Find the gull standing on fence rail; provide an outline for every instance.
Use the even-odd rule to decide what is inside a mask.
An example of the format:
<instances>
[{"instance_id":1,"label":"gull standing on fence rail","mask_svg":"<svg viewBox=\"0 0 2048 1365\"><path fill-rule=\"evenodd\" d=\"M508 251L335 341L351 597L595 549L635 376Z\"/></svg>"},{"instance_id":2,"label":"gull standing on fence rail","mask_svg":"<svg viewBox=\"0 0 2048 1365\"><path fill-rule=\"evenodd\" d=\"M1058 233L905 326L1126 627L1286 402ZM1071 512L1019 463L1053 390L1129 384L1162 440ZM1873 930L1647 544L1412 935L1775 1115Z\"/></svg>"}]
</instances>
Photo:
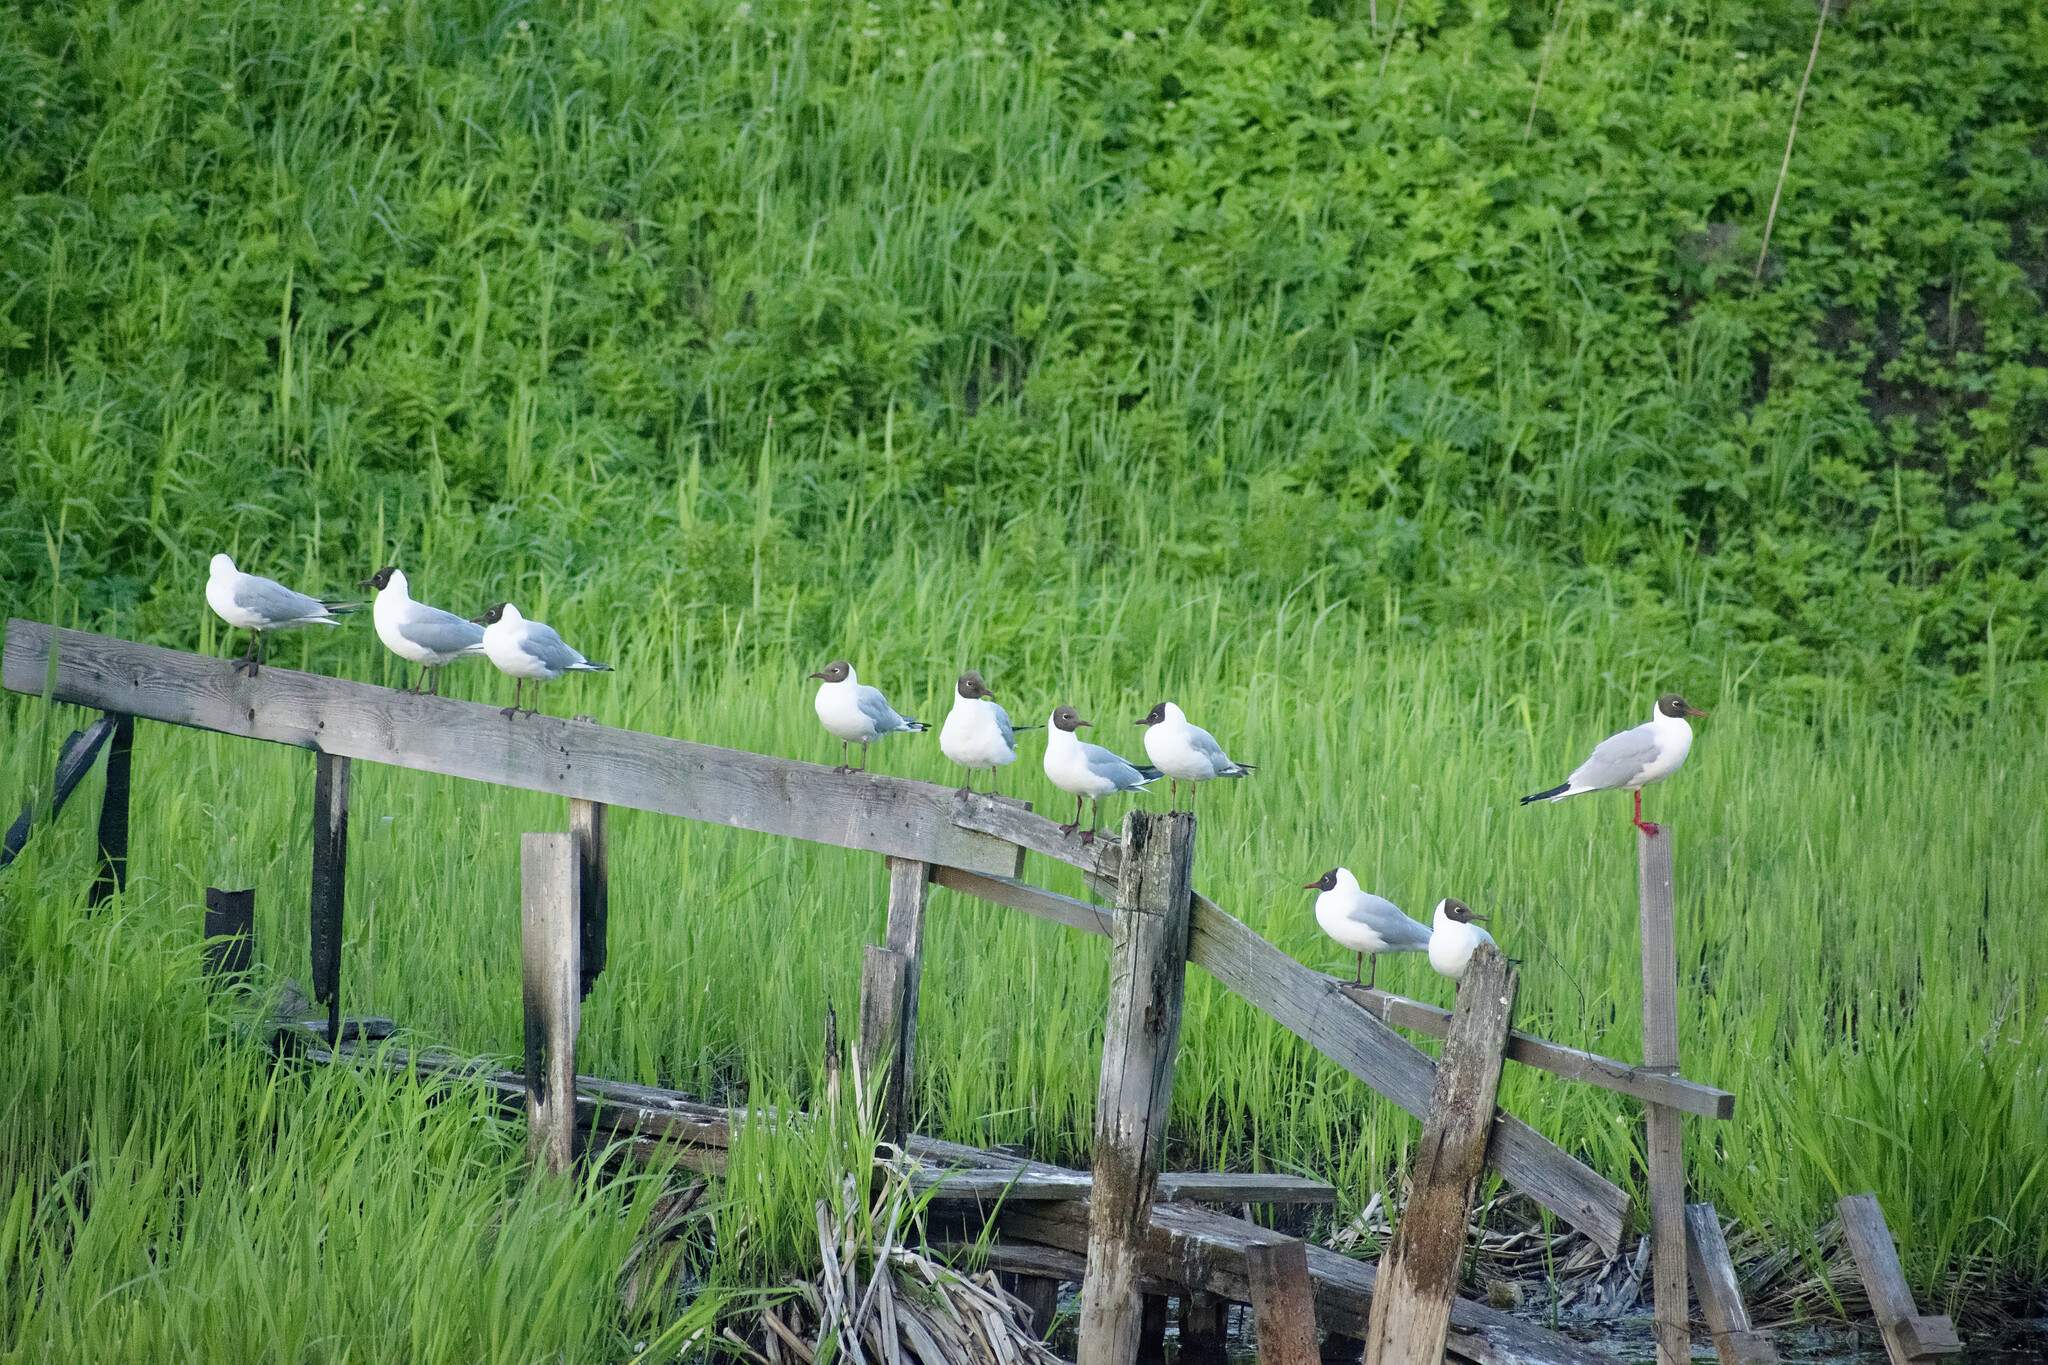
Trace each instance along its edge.
<instances>
[{"instance_id":1,"label":"gull standing on fence rail","mask_svg":"<svg viewBox=\"0 0 2048 1365\"><path fill-rule=\"evenodd\" d=\"M1005 709L996 701L978 671L970 670L960 675L956 687L956 699L941 730L940 747L946 757L969 771L968 782L956 793L963 797L971 795L971 774L977 770L991 770L991 794L997 794L994 773L1001 766L1014 762L1018 756L1015 741L1016 730L1044 727L1015 727Z\"/></svg>"},{"instance_id":2,"label":"gull standing on fence rail","mask_svg":"<svg viewBox=\"0 0 2048 1365\"><path fill-rule=\"evenodd\" d=\"M472 623L486 627L483 637L484 652L502 672L515 678L514 704L501 712L509 720L520 711L521 694L525 680L536 681L536 706L526 709L529 715L537 713L540 685L572 671L611 672L610 664L589 661L546 624L525 619L513 604L501 601Z\"/></svg>"},{"instance_id":3,"label":"gull standing on fence rail","mask_svg":"<svg viewBox=\"0 0 2048 1365\"><path fill-rule=\"evenodd\" d=\"M1404 913L1388 899L1363 891L1352 872L1339 866L1303 888L1321 891L1314 904L1316 919L1323 931L1340 945L1359 953L1358 969L1353 984L1371 988L1376 980L1376 963L1379 953L1428 952L1432 938L1432 930ZM1364 958L1373 956L1373 978L1365 978Z\"/></svg>"},{"instance_id":4,"label":"gull standing on fence rail","mask_svg":"<svg viewBox=\"0 0 2048 1365\"><path fill-rule=\"evenodd\" d=\"M1685 717L1707 714L1691 706L1677 693L1665 693L1658 699L1649 722L1610 736L1596 747L1590 757L1573 771L1565 784L1522 798L1523 805L1542 800L1557 801L1589 792L1618 789L1634 793L1633 824L1645 834L1656 838L1660 827L1641 819L1641 788L1660 782L1677 771L1688 755L1693 736Z\"/></svg>"},{"instance_id":5,"label":"gull standing on fence rail","mask_svg":"<svg viewBox=\"0 0 2048 1365\"><path fill-rule=\"evenodd\" d=\"M844 661L834 661L823 671L808 676L823 681L814 700L815 713L828 732L842 740L842 763L833 770L842 774L857 771L846 761L848 744L859 741L863 746L863 759L858 771L866 772L869 744L896 732L926 732L929 724L897 714L878 689L860 683L852 666Z\"/></svg>"},{"instance_id":6,"label":"gull standing on fence rail","mask_svg":"<svg viewBox=\"0 0 2048 1365\"><path fill-rule=\"evenodd\" d=\"M1461 980L1479 943L1494 943L1487 930L1478 928L1474 921L1484 921L1486 917L1474 913L1468 905L1454 898L1445 898L1436 905L1428 950L1429 960L1433 969L1453 981Z\"/></svg>"},{"instance_id":7,"label":"gull standing on fence rail","mask_svg":"<svg viewBox=\"0 0 2048 1365\"><path fill-rule=\"evenodd\" d=\"M1099 798L1110 794L1147 790L1147 784L1161 775L1158 769L1133 765L1104 747L1080 740L1077 732L1080 727L1093 727L1071 706L1060 706L1052 713L1044 765L1046 776L1060 789L1076 796L1076 821L1060 828L1063 836L1071 837L1080 828L1082 800L1093 799L1095 818L1090 830L1081 836L1083 845L1093 844L1099 824Z\"/></svg>"},{"instance_id":8,"label":"gull standing on fence rail","mask_svg":"<svg viewBox=\"0 0 2048 1365\"><path fill-rule=\"evenodd\" d=\"M428 686L431 671L431 695L438 696L439 669L460 658L483 654L486 630L481 624L410 598L406 575L395 566L385 566L357 586L377 590L373 605L373 621L381 641L400 659L421 665L420 676L410 690L416 693Z\"/></svg>"},{"instance_id":9,"label":"gull standing on fence rail","mask_svg":"<svg viewBox=\"0 0 2048 1365\"><path fill-rule=\"evenodd\" d=\"M210 608L231 627L252 631L249 653L235 663L234 671L256 677L263 659L263 632L315 624L336 625L339 617L356 610L359 604L315 598L288 588L273 580L239 571L229 555L222 553L213 555L205 595Z\"/></svg>"},{"instance_id":10,"label":"gull standing on fence rail","mask_svg":"<svg viewBox=\"0 0 2048 1365\"><path fill-rule=\"evenodd\" d=\"M1147 728L1143 743L1151 761L1170 781L1170 807L1176 802L1178 781L1189 781L1192 790L1195 783L1220 778L1241 778L1255 771L1255 766L1233 762L1209 732L1188 722L1182 710L1174 703L1161 701L1136 725Z\"/></svg>"}]
</instances>

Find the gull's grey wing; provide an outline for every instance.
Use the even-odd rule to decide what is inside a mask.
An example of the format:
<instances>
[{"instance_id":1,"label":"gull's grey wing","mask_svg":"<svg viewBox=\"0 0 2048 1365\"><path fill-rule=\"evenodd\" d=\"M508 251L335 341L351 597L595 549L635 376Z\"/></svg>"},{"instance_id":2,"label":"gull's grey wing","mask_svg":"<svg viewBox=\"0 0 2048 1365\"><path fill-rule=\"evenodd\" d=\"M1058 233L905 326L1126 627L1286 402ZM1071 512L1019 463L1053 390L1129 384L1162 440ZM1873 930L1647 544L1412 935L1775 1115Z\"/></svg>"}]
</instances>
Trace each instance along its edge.
<instances>
[{"instance_id":1,"label":"gull's grey wing","mask_svg":"<svg viewBox=\"0 0 2048 1365\"><path fill-rule=\"evenodd\" d=\"M1212 735L1202 728L1189 725L1189 738L1191 746L1206 757L1220 770L1236 766Z\"/></svg>"},{"instance_id":2,"label":"gull's grey wing","mask_svg":"<svg viewBox=\"0 0 2048 1365\"><path fill-rule=\"evenodd\" d=\"M1012 749L1016 748L1014 727L1005 709L999 703L989 702L990 707L992 708L999 732L1005 744Z\"/></svg>"},{"instance_id":3,"label":"gull's grey wing","mask_svg":"<svg viewBox=\"0 0 2048 1365\"><path fill-rule=\"evenodd\" d=\"M285 622L328 616L329 612L320 600L288 588L273 580L251 575L244 575L235 583L232 599L237 606L254 613L269 622Z\"/></svg>"},{"instance_id":4,"label":"gull's grey wing","mask_svg":"<svg viewBox=\"0 0 2048 1365\"><path fill-rule=\"evenodd\" d=\"M857 691L857 705L873 724L878 732L885 733L906 728L905 719L889 705L881 692L874 687L862 684Z\"/></svg>"},{"instance_id":5,"label":"gull's grey wing","mask_svg":"<svg viewBox=\"0 0 2048 1365\"><path fill-rule=\"evenodd\" d=\"M1394 949L1406 947L1426 948L1431 936L1431 930L1400 911L1393 903L1376 895L1365 893L1362 903L1352 907L1344 918L1369 928Z\"/></svg>"},{"instance_id":6,"label":"gull's grey wing","mask_svg":"<svg viewBox=\"0 0 2048 1365\"><path fill-rule=\"evenodd\" d=\"M483 627L451 613L433 607L417 606L415 612L397 624L397 633L406 640L436 654L455 654L481 651L484 632Z\"/></svg>"},{"instance_id":7,"label":"gull's grey wing","mask_svg":"<svg viewBox=\"0 0 2048 1365\"><path fill-rule=\"evenodd\" d=\"M566 671L578 664L585 662L584 657L565 642L553 628L539 622L528 622L521 643L524 651L554 671Z\"/></svg>"},{"instance_id":8,"label":"gull's grey wing","mask_svg":"<svg viewBox=\"0 0 2048 1365\"><path fill-rule=\"evenodd\" d=\"M1597 746L1590 757L1570 774L1569 785L1585 789L1606 789L1620 786L1636 778L1654 758L1658 749L1652 725L1647 723L1608 737Z\"/></svg>"},{"instance_id":9,"label":"gull's grey wing","mask_svg":"<svg viewBox=\"0 0 2048 1365\"><path fill-rule=\"evenodd\" d=\"M1131 763L1104 747L1083 742L1083 748L1090 770L1111 781L1118 792L1136 790L1153 778Z\"/></svg>"}]
</instances>

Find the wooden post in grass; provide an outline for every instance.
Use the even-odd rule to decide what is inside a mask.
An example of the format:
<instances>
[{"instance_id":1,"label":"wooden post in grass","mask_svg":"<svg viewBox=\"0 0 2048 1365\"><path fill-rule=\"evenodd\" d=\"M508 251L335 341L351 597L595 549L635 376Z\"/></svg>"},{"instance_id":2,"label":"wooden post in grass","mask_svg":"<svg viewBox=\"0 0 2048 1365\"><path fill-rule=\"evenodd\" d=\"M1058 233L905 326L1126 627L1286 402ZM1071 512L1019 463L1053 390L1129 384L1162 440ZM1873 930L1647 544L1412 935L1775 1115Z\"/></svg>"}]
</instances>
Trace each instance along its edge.
<instances>
[{"instance_id":1,"label":"wooden post in grass","mask_svg":"<svg viewBox=\"0 0 2048 1365\"><path fill-rule=\"evenodd\" d=\"M1194 816L1130 812L1124 818L1105 1044L1098 1087L1089 1237L1082 1297L1077 1365L1130 1365L1136 1359L1143 1322L1139 1275L1140 1247L1148 1227L1164 1145L1182 1006L1191 909Z\"/></svg>"},{"instance_id":2,"label":"wooden post in grass","mask_svg":"<svg viewBox=\"0 0 2048 1365\"><path fill-rule=\"evenodd\" d=\"M1381 1263L1369 1313L1364 1365L1441 1365L1472 1205L1493 1127L1497 1089L1518 978L1513 966L1491 944L1481 943L1470 960L1461 983L1413 1169L1411 1194Z\"/></svg>"},{"instance_id":3,"label":"wooden post in grass","mask_svg":"<svg viewBox=\"0 0 2048 1365\"><path fill-rule=\"evenodd\" d=\"M209 977L237 976L250 970L253 963L254 913L254 889L230 891L209 887L205 889L204 938L203 957L205 973Z\"/></svg>"},{"instance_id":4,"label":"wooden post in grass","mask_svg":"<svg viewBox=\"0 0 2048 1365\"><path fill-rule=\"evenodd\" d=\"M897 1111L907 1114L907 1090L914 1075L914 1069L924 925L932 884L932 866L924 861L884 857L890 880L885 945L906 959L901 1025L901 1091Z\"/></svg>"},{"instance_id":5,"label":"wooden post in grass","mask_svg":"<svg viewBox=\"0 0 2048 1365\"><path fill-rule=\"evenodd\" d=\"M1769 1335L1753 1330L1715 1207L1710 1202L1685 1206L1689 1274L1711 1332L1719 1365L1777 1365L1778 1355Z\"/></svg>"},{"instance_id":6,"label":"wooden post in grass","mask_svg":"<svg viewBox=\"0 0 2048 1365\"><path fill-rule=\"evenodd\" d=\"M351 760L322 752L317 754L314 808L310 909L310 939L311 975L314 1002L328 1005L328 1046L337 1048L341 1037L339 990L343 925L347 831Z\"/></svg>"},{"instance_id":7,"label":"wooden post in grass","mask_svg":"<svg viewBox=\"0 0 2048 1365\"><path fill-rule=\"evenodd\" d=\"M575 837L565 833L528 833L521 835L521 926L524 1053L530 1157L553 1175L568 1171L575 1155L575 1043L580 1020L580 872Z\"/></svg>"},{"instance_id":8,"label":"wooden post in grass","mask_svg":"<svg viewBox=\"0 0 2048 1365\"><path fill-rule=\"evenodd\" d=\"M1837 1205L1840 1222L1886 1347L1890 1365L1905 1365L1960 1351L1961 1344L1948 1316L1918 1314L1883 1213L1874 1193L1844 1197Z\"/></svg>"},{"instance_id":9,"label":"wooden post in grass","mask_svg":"<svg viewBox=\"0 0 2048 1365\"><path fill-rule=\"evenodd\" d=\"M1647 1169L1650 1200L1654 1295L1654 1326L1659 1365L1688 1365L1691 1354L1684 1208L1686 1184L1682 1143L1682 1111L1662 1104L1646 1103ZM1655 837L1638 830L1640 935L1643 978L1644 1070L1677 1077L1679 1062L1672 827L1667 823Z\"/></svg>"},{"instance_id":10,"label":"wooden post in grass","mask_svg":"<svg viewBox=\"0 0 2048 1365\"><path fill-rule=\"evenodd\" d=\"M579 996L586 999L606 964L608 904L608 870L607 807L601 803L574 798L570 799L571 833L576 848L579 888Z\"/></svg>"},{"instance_id":11,"label":"wooden post in grass","mask_svg":"<svg viewBox=\"0 0 2048 1365\"><path fill-rule=\"evenodd\" d=\"M1222 1361L1226 1352L1228 1301L1202 1290L1188 1289L1179 1298L1179 1340L1182 1360Z\"/></svg>"},{"instance_id":12,"label":"wooden post in grass","mask_svg":"<svg viewBox=\"0 0 2048 1365\"><path fill-rule=\"evenodd\" d=\"M1312 1289L1304 1242L1290 1238L1284 1241L1250 1244L1245 1251L1253 1310L1259 1365L1318 1365L1319 1353Z\"/></svg>"},{"instance_id":13,"label":"wooden post in grass","mask_svg":"<svg viewBox=\"0 0 2048 1365\"><path fill-rule=\"evenodd\" d=\"M114 725L106 767L102 807L97 833L98 873L89 894L89 906L97 906L118 892L125 891L127 881L129 830L129 805L134 718L126 714L107 712Z\"/></svg>"},{"instance_id":14,"label":"wooden post in grass","mask_svg":"<svg viewBox=\"0 0 2048 1365\"><path fill-rule=\"evenodd\" d=\"M904 1002L909 963L904 954L879 945L865 946L856 1043L856 1065L860 1096L873 1110L879 1142L901 1145L903 1138L903 1078Z\"/></svg>"}]
</instances>

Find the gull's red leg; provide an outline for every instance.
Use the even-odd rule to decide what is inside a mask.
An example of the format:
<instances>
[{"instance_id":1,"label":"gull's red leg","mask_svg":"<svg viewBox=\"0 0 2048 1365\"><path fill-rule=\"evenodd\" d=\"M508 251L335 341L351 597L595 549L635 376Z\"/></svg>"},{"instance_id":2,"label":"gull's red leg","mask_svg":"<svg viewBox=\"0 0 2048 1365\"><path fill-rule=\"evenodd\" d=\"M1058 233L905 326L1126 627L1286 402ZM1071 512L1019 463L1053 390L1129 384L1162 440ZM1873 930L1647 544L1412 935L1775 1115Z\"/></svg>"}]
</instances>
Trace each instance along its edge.
<instances>
[{"instance_id":1,"label":"gull's red leg","mask_svg":"<svg viewBox=\"0 0 2048 1365\"><path fill-rule=\"evenodd\" d=\"M1660 828L1657 824L1644 822L1641 817L1641 792L1638 788L1634 793L1634 809L1633 824L1647 836L1654 838L1660 834Z\"/></svg>"}]
</instances>

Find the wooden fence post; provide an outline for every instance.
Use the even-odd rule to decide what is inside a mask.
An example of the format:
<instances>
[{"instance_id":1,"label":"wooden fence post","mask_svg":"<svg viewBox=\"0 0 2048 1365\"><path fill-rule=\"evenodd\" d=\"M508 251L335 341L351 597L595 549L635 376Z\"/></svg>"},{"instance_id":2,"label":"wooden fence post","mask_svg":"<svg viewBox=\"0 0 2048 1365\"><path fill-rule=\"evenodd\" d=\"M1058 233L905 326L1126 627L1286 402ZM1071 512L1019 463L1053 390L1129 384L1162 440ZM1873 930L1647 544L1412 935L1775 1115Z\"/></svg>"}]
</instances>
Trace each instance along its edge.
<instances>
[{"instance_id":1,"label":"wooden fence post","mask_svg":"<svg viewBox=\"0 0 2048 1365\"><path fill-rule=\"evenodd\" d=\"M310 958L314 1002L328 1005L328 1045L337 1049L340 1041L340 1009L339 990L343 928L347 828L351 759L321 752L316 755L316 765L310 905Z\"/></svg>"},{"instance_id":2,"label":"wooden fence post","mask_svg":"<svg viewBox=\"0 0 2048 1365\"><path fill-rule=\"evenodd\" d=\"M907 1089L914 1077L914 1069L924 925L932 884L932 866L924 861L884 857L890 878L885 945L906 959L902 1015L901 1068L903 1090L899 1111L908 1114Z\"/></svg>"},{"instance_id":3,"label":"wooden fence post","mask_svg":"<svg viewBox=\"0 0 2048 1365\"><path fill-rule=\"evenodd\" d=\"M526 833L521 836L521 932L525 1070L530 1157L553 1175L568 1171L576 1152L575 1043L580 1021L580 965L579 866L574 836L563 833Z\"/></svg>"},{"instance_id":4,"label":"wooden fence post","mask_svg":"<svg viewBox=\"0 0 2048 1365\"><path fill-rule=\"evenodd\" d=\"M570 802L571 834L576 844L579 890L580 997L586 999L606 964L608 905L608 808L602 803L573 798Z\"/></svg>"},{"instance_id":5,"label":"wooden fence post","mask_svg":"<svg viewBox=\"0 0 2048 1365\"><path fill-rule=\"evenodd\" d=\"M1245 1249L1255 1328L1259 1365L1318 1365L1319 1355L1312 1288L1304 1242L1290 1238L1284 1241L1251 1244Z\"/></svg>"},{"instance_id":6,"label":"wooden fence post","mask_svg":"<svg viewBox=\"0 0 2048 1365\"><path fill-rule=\"evenodd\" d=\"M903 954L878 945L865 945L856 1044L856 1078L861 1099L873 1108L880 1142L902 1145L903 1138L903 1080L904 1000L909 961Z\"/></svg>"},{"instance_id":7,"label":"wooden fence post","mask_svg":"<svg viewBox=\"0 0 2048 1365\"><path fill-rule=\"evenodd\" d=\"M1949 1318L1942 1315L1919 1315L1876 1195L1868 1193L1842 1198L1837 1205L1840 1222L1882 1336L1891 1365L1902 1365L1960 1351L1961 1345Z\"/></svg>"},{"instance_id":8,"label":"wooden fence post","mask_svg":"<svg viewBox=\"0 0 2048 1365\"><path fill-rule=\"evenodd\" d=\"M1691 1353L1684 1207L1686 1183L1682 1142L1682 1111L1662 1104L1646 1103L1647 1169L1651 1208L1654 1299L1654 1327L1659 1365L1688 1365ZM1654 837L1638 830L1640 931L1643 980L1644 1070L1678 1076L1677 979L1673 871L1673 829L1667 822Z\"/></svg>"},{"instance_id":9,"label":"wooden fence post","mask_svg":"<svg viewBox=\"0 0 2048 1365\"><path fill-rule=\"evenodd\" d=\"M1129 1365L1136 1359L1142 1324L1138 1251L1148 1226L1163 1150L1182 1007L1189 932L1195 822L1192 815L1131 812L1124 819L1105 1045L1097 1095L1089 1240L1082 1294L1078 1365Z\"/></svg>"},{"instance_id":10,"label":"wooden fence post","mask_svg":"<svg viewBox=\"0 0 2048 1365\"><path fill-rule=\"evenodd\" d=\"M1778 1355L1768 1334L1753 1331L1714 1204L1700 1203L1685 1206L1689 1274L1711 1332L1719 1365L1777 1365Z\"/></svg>"},{"instance_id":11,"label":"wooden fence post","mask_svg":"<svg viewBox=\"0 0 2048 1365\"><path fill-rule=\"evenodd\" d=\"M106 767L102 806L97 835L99 870L89 894L89 906L97 906L118 892L125 891L127 882L129 834L129 806L134 719L131 715L109 712L114 724Z\"/></svg>"},{"instance_id":12,"label":"wooden fence post","mask_svg":"<svg viewBox=\"0 0 2048 1365\"><path fill-rule=\"evenodd\" d=\"M1469 1222L1471 1201L1482 1172L1495 1114L1495 1102L1518 977L1512 965L1493 946L1482 943L1471 959L1461 983L1414 1165L1411 1194L1380 1265L1369 1313L1364 1365L1441 1365Z\"/></svg>"},{"instance_id":13,"label":"wooden fence post","mask_svg":"<svg viewBox=\"0 0 2048 1365\"><path fill-rule=\"evenodd\" d=\"M204 936L203 959L207 977L237 976L250 970L253 962L254 916L254 889L230 891L209 887L205 891Z\"/></svg>"}]
</instances>

